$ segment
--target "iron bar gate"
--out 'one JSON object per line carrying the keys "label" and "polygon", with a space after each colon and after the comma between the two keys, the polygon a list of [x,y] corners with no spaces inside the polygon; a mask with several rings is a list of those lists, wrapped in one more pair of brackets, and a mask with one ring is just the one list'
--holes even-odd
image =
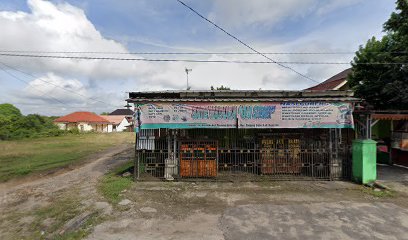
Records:
{"label": "iron bar gate", "polygon": [[285,180],[326,180],[349,179],[351,175],[351,156],[350,147],[354,132],[349,129],[183,129],[179,130],[159,129],[157,130],[141,130],[138,134],[136,144],[135,177],[139,180],[146,180],[200,178],[223,180],[258,180],[262,179]]}

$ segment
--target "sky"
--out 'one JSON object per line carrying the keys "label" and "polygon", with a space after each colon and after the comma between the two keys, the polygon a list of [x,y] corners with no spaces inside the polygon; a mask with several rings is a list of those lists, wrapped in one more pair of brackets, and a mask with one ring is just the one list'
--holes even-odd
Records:
{"label": "sky", "polygon": [[[268,61],[260,55],[229,55],[215,54],[193,55],[142,55],[143,52],[252,52],[250,50],[196,15],[175,0],[54,0],[50,1],[38,0],[0,0],[0,51],[79,52],[83,53],[60,53],[52,55],[161,59],[190,59],[203,60]],[[209,90],[211,86],[227,86],[235,90],[248,89],[277,90],[302,90],[323,81],[349,67],[348,65],[287,65],[311,79],[304,77],[276,64],[156,62],[36,58],[0,56],[0,103],[13,103],[25,114],[36,113],[51,116],[61,116],[74,111],[109,112],[124,106],[128,91],[183,90],[187,87],[185,68],[193,69],[189,74],[189,84],[192,90]],[[289,54],[267,55],[275,61],[328,62],[351,62],[354,52],[372,36],[381,37],[383,24],[395,9],[395,2],[391,0],[209,0],[183,0],[189,5],[209,19],[260,52],[277,52],[281,53],[312,52],[324,53],[341,52],[348,54],[325,54],[304,55]]]}

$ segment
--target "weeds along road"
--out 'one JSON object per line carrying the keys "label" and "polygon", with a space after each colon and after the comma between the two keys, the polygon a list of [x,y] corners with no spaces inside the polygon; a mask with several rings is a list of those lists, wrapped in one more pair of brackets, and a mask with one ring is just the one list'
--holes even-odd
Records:
{"label": "weeds along road", "polygon": [[79,184],[83,188],[89,188],[90,192],[95,190],[94,186],[97,182],[98,178],[115,166],[120,165],[132,158],[134,152],[133,145],[129,144],[118,146],[101,152],[92,156],[95,160],[87,163],[72,170],[55,175],[37,179],[32,181],[25,179],[24,182],[18,181],[13,181],[0,184],[0,209],[32,199],[32,203],[41,201],[41,197],[51,196],[55,193],[62,190]]}

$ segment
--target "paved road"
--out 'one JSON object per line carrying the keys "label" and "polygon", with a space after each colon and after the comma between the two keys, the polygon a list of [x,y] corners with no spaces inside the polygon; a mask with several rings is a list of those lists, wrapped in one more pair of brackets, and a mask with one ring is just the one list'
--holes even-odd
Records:
{"label": "paved road", "polygon": [[295,205],[246,205],[233,208],[227,209],[220,219],[220,223],[225,239],[237,240],[252,239],[250,240],[263,239],[314,239],[337,239],[341,240],[354,239],[385,239],[389,240],[394,239],[408,239],[408,210],[399,207],[390,203],[365,203],[341,202],[339,203],[319,203]]}
{"label": "paved road", "polygon": [[113,239],[132,240],[136,239],[151,240],[179,239],[240,240],[275,239],[279,240],[292,239],[333,239],[343,240],[352,239],[388,239],[408,239],[408,208],[402,195],[397,195],[392,198],[377,198],[363,191],[361,187],[349,182],[289,182],[235,183],[207,182],[195,183],[177,182],[173,183],[161,182],[139,182],[123,195],[129,200],[124,211],[113,211],[111,219],[95,227],[88,239],[93,240]]}
{"label": "paved road", "polygon": [[394,181],[401,182],[405,181],[408,182],[408,168],[404,167],[393,166],[385,165],[377,165],[377,168],[378,180],[385,181]]}

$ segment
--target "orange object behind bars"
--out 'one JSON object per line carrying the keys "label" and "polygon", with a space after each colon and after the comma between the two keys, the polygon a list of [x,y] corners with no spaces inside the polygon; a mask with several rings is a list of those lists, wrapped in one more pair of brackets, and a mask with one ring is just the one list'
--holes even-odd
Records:
{"label": "orange object behind bars", "polygon": [[180,177],[213,177],[217,176],[217,146],[216,142],[202,141],[188,141],[190,142],[180,144]]}
{"label": "orange object behind bars", "polygon": [[261,164],[261,174],[274,174],[278,173],[283,174],[287,174],[300,173],[302,165],[299,157],[300,149],[300,143],[299,139],[288,139],[281,138],[277,139],[262,139]]}

